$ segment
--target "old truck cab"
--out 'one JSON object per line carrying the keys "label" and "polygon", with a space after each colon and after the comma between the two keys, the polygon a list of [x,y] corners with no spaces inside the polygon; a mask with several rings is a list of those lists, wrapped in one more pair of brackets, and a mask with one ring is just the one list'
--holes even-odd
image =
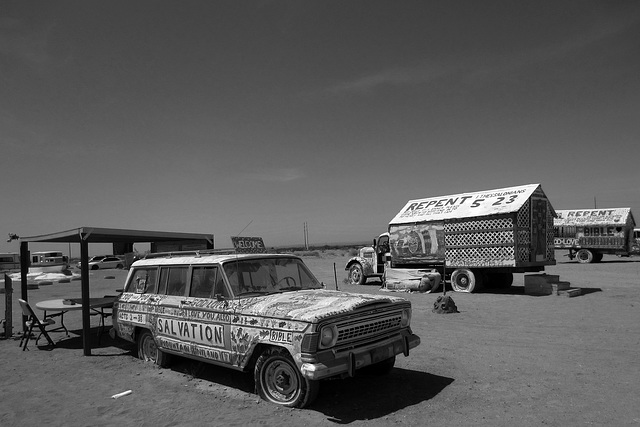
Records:
{"label": "old truck cab", "polygon": [[360,248],[357,255],[349,259],[345,268],[348,272],[348,278],[351,284],[361,285],[365,283],[368,277],[378,278],[382,278],[385,271],[385,265],[389,260],[389,233],[383,233],[378,238],[373,240],[373,245]]}

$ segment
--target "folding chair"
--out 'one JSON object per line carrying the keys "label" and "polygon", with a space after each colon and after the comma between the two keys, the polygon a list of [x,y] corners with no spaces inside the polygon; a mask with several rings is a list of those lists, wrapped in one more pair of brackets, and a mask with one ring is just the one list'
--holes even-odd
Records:
{"label": "folding chair", "polygon": [[[44,335],[51,346],[55,346],[55,344],[49,335],[46,330],[46,325],[56,324],[54,320],[49,318],[43,320],[39,319],[28,302],[22,299],[19,299],[23,314],[27,317],[26,325],[27,329],[23,334],[19,346],[23,348],[23,351],[27,349],[27,345],[34,327],[39,327],[40,333],[36,339],[35,343],[37,344],[40,337]],[[24,346],[22,345],[24,340]]]}
{"label": "folding chair", "polygon": [[[106,306],[98,308],[91,308],[91,312],[90,315],[93,316],[99,315],[100,319],[98,333],[98,344],[100,344],[101,335],[104,333],[106,328],[105,323],[105,319],[113,316],[113,305]],[[117,295],[104,295],[103,299],[104,298],[117,298]]]}

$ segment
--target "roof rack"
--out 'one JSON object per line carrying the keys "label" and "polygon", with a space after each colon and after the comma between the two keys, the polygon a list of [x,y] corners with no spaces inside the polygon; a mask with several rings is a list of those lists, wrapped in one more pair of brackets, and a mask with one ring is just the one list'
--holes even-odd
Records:
{"label": "roof rack", "polygon": [[149,259],[165,257],[177,257],[196,256],[216,254],[228,254],[235,253],[235,249],[206,249],[202,250],[178,251],[161,252],[151,253],[145,255],[142,259]]}

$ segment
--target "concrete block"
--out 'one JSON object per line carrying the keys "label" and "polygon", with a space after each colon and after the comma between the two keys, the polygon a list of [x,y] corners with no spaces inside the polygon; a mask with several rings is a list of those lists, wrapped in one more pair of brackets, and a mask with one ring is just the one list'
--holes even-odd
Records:
{"label": "concrete block", "polygon": [[547,284],[556,283],[560,281],[559,275],[551,275],[544,273],[540,274],[528,274],[524,276],[524,282],[526,287],[527,282],[532,285],[537,284]]}
{"label": "concrete block", "polygon": [[562,291],[570,289],[570,282],[562,281],[558,281],[560,282],[554,283],[552,285],[552,293],[557,295],[559,291]]}
{"label": "concrete block", "polygon": [[573,297],[581,295],[581,289],[579,288],[570,288],[572,289],[558,291],[557,295],[560,296]]}
{"label": "concrete block", "polygon": [[525,294],[530,295],[549,295],[553,294],[553,289],[552,284],[538,281],[534,281],[533,283],[529,282],[528,284],[525,279]]}

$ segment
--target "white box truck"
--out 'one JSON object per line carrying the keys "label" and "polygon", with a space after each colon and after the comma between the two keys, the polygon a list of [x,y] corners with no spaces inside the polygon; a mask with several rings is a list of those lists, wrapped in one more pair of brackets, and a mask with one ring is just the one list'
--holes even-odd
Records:
{"label": "white box truck", "polygon": [[429,280],[431,273],[437,273],[443,278],[450,281],[452,289],[459,292],[474,292],[484,287],[510,287],[513,281],[513,273],[537,272],[543,271],[545,266],[555,264],[553,219],[555,212],[539,183],[520,186],[412,200],[407,203],[389,223],[387,232],[375,239],[372,247],[361,248],[357,256],[350,258],[345,267],[351,284],[362,285],[369,278],[380,277],[387,288],[406,289],[431,292],[437,290],[437,285]]}

